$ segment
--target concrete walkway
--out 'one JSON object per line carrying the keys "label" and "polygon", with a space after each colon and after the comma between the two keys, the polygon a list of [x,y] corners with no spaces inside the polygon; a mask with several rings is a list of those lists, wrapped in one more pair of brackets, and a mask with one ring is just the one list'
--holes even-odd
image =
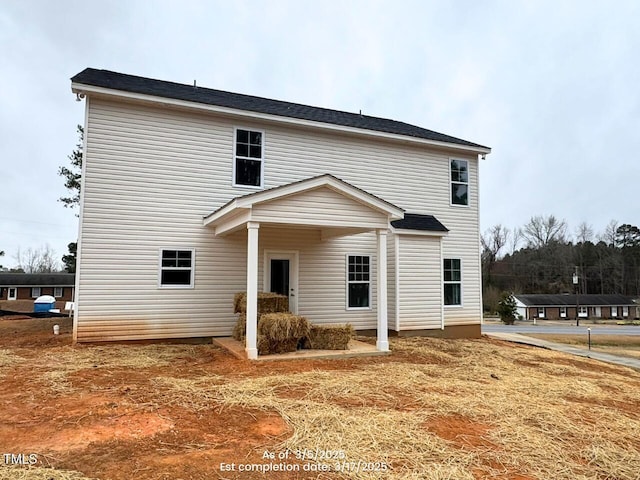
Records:
{"label": "concrete walkway", "polygon": [[609,354],[572,346],[543,340],[519,334],[495,332],[493,333],[484,333],[489,337],[510,342],[534,346],[562,352],[574,355],[601,361],[640,370],[640,360],[633,358],[614,355]]}

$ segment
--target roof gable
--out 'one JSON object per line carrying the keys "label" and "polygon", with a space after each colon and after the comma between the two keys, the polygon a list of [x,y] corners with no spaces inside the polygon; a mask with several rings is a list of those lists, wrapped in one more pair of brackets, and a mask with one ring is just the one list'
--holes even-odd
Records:
{"label": "roof gable", "polygon": [[387,133],[478,149],[487,153],[490,149],[484,146],[444,134],[398,121],[318,107],[311,106],[212,89],[124,74],[111,71],[88,68],[71,78],[75,88],[84,85],[178,100],[297,119]]}

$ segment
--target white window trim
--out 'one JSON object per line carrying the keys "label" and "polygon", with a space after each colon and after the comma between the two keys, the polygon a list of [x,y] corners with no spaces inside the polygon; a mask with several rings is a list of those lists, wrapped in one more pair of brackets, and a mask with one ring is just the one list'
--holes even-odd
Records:
{"label": "white window trim", "polygon": [[[345,256],[345,309],[348,311],[367,311],[372,309],[372,287],[371,289],[373,269],[372,256],[368,254],[348,253]],[[369,307],[349,307],[349,285],[352,283],[366,283],[363,281],[349,281],[349,257],[354,256],[369,257],[369,270],[368,291]]]}
{"label": "white window trim", "polygon": [[589,317],[588,316],[588,307],[584,306],[579,306],[578,309],[578,317],[585,318]]}
{"label": "white window trim", "polygon": [[[264,188],[265,155],[265,140],[266,138],[264,130],[247,127],[238,126],[234,128],[232,146],[232,187],[253,190],[263,190]],[[236,156],[236,151],[237,131],[240,130],[245,130],[251,132],[260,132],[262,137],[261,154],[260,163],[261,161],[260,186],[245,185],[236,183],[236,161],[238,157]],[[257,160],[258,159],[251,157],[239,157],[240,159]]]}
{"label": "white window trim", "polygon": [[[31,287],[31,297],[33,298],[37,298],[41,296],[42,292],[42,291],[41,287]],[[36,294],[33,292],[37,291],[38,293]]]}
{"label": "white window trim", "polygon": [[618,307],[616,306],[612,306],[611,309],[611,316],[614,317],[618,317]]}
{"label": "white window trim", "polygon": [[628,317],[629,315],[629,307],[627,306],[623,306],[622,309],[622,316],[624,317]]}
{"label": "white window trim", "polygon": [[[449,194],[449,203],[451,207],[469,208],[471,203],[471,195],[470,180],[471,178],[469,166],[469,160],[453,157],[449,157],[448,161],[449,183],[448,196]],[[468,182],[460,182],[456,181],[455,184],[467,184],[467,204],[457,204],[453,203],[452,199],[453,195],[452,188],[453,182],[451,174],[451,164],[452,160],[467,162],[467,166]]]}
{"label": "white window trim", "polygon": [[[193,289],[195,286],[194,278],[195,280],[195,264],[196,252],[195,248],[187,247],[160,247],[158,253],[158,288],[161,289],[171,290],[172,289]],[[162,273],[163,269],[162,264],[162,252],[166,250],[185,251],[191,251],[191,266],[190,285],[162,285]]]}
{"label": "white window trim", "polygon": [[[464,277],[463,266],[463,262],[461,258],[457,257],[444,257],[441,262],[442,274],[442,304],[445,309],[458,309],[464,307],[464,292],[463,281]],[[445,281],[444,278],[444,271],[445,273],[444,262],[446,260],[459,260],[460,264],[460,281]],[[450,305],[445,304],[444,299],[444,286],[447,284],[457,284],[460,283],[460,304]]]}
{"label": "white window trim", "polygon": [[[546,311],[545,307],[537,307],[537,318],[543,318],[543,320],[546,316]],[[541,313],[542,311],[542,315]]]}
{"label": "white window trim", "polygon": [[562,318],[566,318],[567,316],[567,308],[566,306],[564,307],[560,307],[560,317]]}
{"label": "white window trim", "polygon": [[59,298],[63,296],[64,290],[63,292],[63,287],[54,287],[54,295],[53,293],[54,298]]}
{"label": "white window trim", "polygon": [[[7,299],[8,301],[12,301],[17,300],[18,287],[8,287],[7,292]],[[11,292],[13,290],[14,295],[12,297]]]}

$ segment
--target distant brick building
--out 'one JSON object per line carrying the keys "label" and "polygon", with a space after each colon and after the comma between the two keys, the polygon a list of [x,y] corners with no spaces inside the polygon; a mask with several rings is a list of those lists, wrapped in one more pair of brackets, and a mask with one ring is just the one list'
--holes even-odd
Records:
{"label": "distant brick building", "polygon": [[44,295],[52,295],[56,300],[56,302],[64,302],[73,301],[74,297],[75,281],[75,274],[63,273],[40,273],[36,274],[14,273],[3,273],[0,273],[0,304],[5,306],[6,309],[11,309],[11,302],[28,301],[33,301],[38,297]]}
{"label": "distant brick building", "polygon": [[640,315],[640,306],[630,298],[622,295],[570,294],[524,294],[514,295],[518,314],[527,320],[540,319],[556,320],[581,318],[588,319],[637,319]]}

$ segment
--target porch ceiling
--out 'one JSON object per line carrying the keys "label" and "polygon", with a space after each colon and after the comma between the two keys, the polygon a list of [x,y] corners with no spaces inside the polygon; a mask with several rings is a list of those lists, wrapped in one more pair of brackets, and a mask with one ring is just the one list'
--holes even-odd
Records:
{"label": "porch ceiling", "polygon": [[372,230],[389,228],[390,221],[404,218],[404,210],[384,200],[328,174],[324,175],[236,198],[203,219],[203,226],[215,229],[215,235],[225,235],[233,232],[252,222],[283,227],[316,228],[321,230],[323,238],[352,234]]}

